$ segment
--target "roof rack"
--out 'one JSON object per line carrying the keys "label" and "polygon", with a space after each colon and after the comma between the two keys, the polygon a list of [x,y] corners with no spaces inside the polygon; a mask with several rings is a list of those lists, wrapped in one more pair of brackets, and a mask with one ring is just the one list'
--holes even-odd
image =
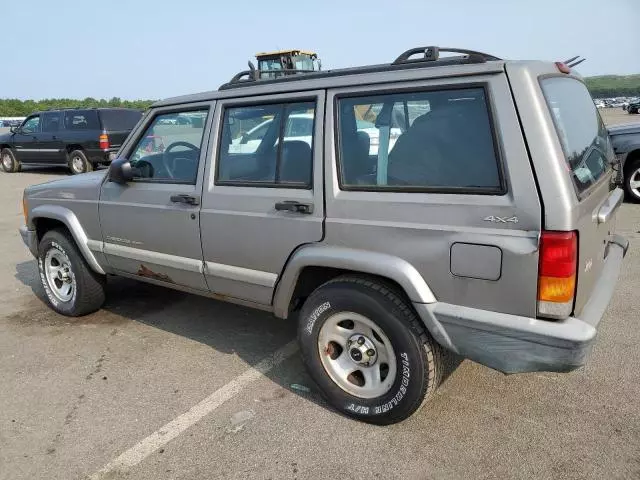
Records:
{"label": "roof rack", "polygon": [[[220,86],[218,90],[223,90],[257,84],[276,83],[305,79],[312,79],[357,74],[370,73],[409,68],[418,68],[438,66],[483,63],[490,61],[500,61],[498,57],[488,54],[471,50],[445,47],[428,46],[426,47],[417,47],[406,51],[389,64],[374,65],[333,70],[322,71],[294,70],[281,70],[285,74],[277,78],[263,78],[262,73],[271,73],[258,70],[249,62],[249,70],[242,71],[232,77],[229,82]],[[440,52],[459,53],[463,55],[448,57],[440,57]],[[423,54],[421,58],[410,58],[419,54]]]}
{"label": "roof rack", "polygon": [[[419,47],[410,49],[402,53],[391,65],[394,65],[411,62],[421,62],[438,61],[440,52],[454,53],[458,53],[468,56],[463,58],[467,58],[472,63],[480,63],[488,61],[497,61],[501,59],[492,55],[472,50],[446,47],[428,46],[426,47]],[[413,59],[409,58],[418,54],[423,54],[423,58]]]}

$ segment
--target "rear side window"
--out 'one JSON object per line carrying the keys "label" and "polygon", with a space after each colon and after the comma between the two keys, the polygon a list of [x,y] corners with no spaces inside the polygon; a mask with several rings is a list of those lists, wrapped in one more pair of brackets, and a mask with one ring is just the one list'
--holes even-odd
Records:
{"label": "rear side window", "polygon": [[60,127],[60,118],[61,114],[58,112],[47,112],[42,115],[42,132],[57,132]]}
{"label": "rear side window", "polygon": [[103,128],[108,131],[132,131],[142,116],[142,112],[135,110],[100,110],[100,116]]}
{"label": "rear side window", "polygon": [[559,137],[563,148],[567,164],[577,192],[579,196],[592,185],[596,183],[609,169],[609,159],[613,152],[607,132],[593,101],[585,85],[575,79],[563,77],[554,77],[541,80],[541,85]]}
{"label": "rear side window", "polygon": [[69,111],[65,112],[65,128],[68,130],[99,130],[100,128],[98,118],[97,110],[79,110],[77,111]]}
{"label": "rear side window", "polygon": [[342,98],[338,100],[338,133],[339,141],[338,156],[341,188],[348,190],[378,190],[479,193],[496,194],[504,192],[484,88],[473,88],[404,92],[362,97]]}

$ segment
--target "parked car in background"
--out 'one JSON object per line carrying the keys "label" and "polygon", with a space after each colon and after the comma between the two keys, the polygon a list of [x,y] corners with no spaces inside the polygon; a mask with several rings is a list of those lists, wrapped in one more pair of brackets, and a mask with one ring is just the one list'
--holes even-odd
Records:
{"label": "parked car in background", "polygon": [[34,113],[28,117],[18,126],[12,128],[11,132],[0,136],[0,156],[2,168],[6,172],[18,172],[22,165],[41,165],[46,166],[67,165],[75,175],[93,170],[98,164],[109,164],[125,139],[141,118],[142,114],[139,110],[119,108],[92,108],[88,109],[74,109],[52,110]]}
{"label": "parked car in background", "polygon": [[[312,144],[312,133],[314,121],[314,115],[307,113],[291,114],[286,122],[284,142],[300,140],[306,142],[310,147]],[[230,150],[236,153],[251,153],[255,151],[259,145],[265,132],[273,122],[273,118],[269,118],[246,132],[232,139]],[[357,131],[365,133],[369,138],[369,155],[377,155],[379,143],[379,132],[373,123],[365,120],[357,119],[356,121]],[[402,132],[399,128],[391,128],[389,134],[389,151],[392,149],[397,139]]]}
{"label": "parked car in background", "polygon": [[[53,310],[67,316],[87,315],[104,305],[106,275],[117,275],[257,308],[297,322],[301,357],[316,385],[338,411],[377,425],[399,422],[418,410],[434,393],[445,376],[448,350],[505,373],[544,371],[566,372],[584,365],[595,341],[598,327],[615,288],[629,242],[615,233],[616,217],[624,193],[613,185],[615,159],[610,138],[582,78],[565,65],[551,62],[506,61],[478,52],[456,49],[458,56],[439,58],[438,47],[419,47],[405,52],[390,64],[283,76],[275,79],[237,75],[219,90],[157,101],[126,141],[109,170],[27,187],[23,199],[25,222],[19,233],[37,261],[44,295]],[[255,139],[233,144],[254,126]],[[392,148],[384,148],[394,127],[398,136]],[[373,131],[377,129],[378,149],[371,147]]]}
{"label": "parked car in background", "polygon": [[626,109],[627,110],[629,114],[636,114],[640,113],[640,99],[635,99],[631,101],[630,101]]}
{"label": "parked car in background", "polygon": [[609,134],[611,139],[613,148],[616,155],[619,170],[617,176],[617,181],[623,185],[628,199],[636,202],[640,202],[640,123],[635,124],[617,125],[608,127]]}

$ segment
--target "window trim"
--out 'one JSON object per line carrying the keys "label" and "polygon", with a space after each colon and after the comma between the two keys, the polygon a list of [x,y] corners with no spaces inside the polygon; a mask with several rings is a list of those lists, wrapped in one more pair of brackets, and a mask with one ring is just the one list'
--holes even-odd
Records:
{"label": "window trim", "polygon": [[[586,85],[583,80],[575,76],[559,73],[551,73],[538,76],[538,84],[543,97],[545,106],[553,124],[555,136],[560,145],[560,149],[564,157],[564,161],[568,166],[567,153],[565,150],[565,146],[562,141],[560,135],[560,129],[556,119],[551,110],[549,98],[543,87],[543,81],[548,79],[559,78],[570,79],[582,84],[591,97],[591,95]],[[607,168],[595,183],[580,191],[573,178],[569,179],[578,200],[580,202],[589,197],[593,191],[600,187],[605,180],[611,183],[611,177],[615,174],[611,163],[607,161]],[[594,103],[596,114],[606,131],[607,129],[598,109]],[[606,157],[606,152],[601,152]]]}
{"label": "window trim", "polygon": [[[198,160],[198,165],[196,171],[199,172],[204,152],[202,148],[205,142],[205,136],[208,135],[208,125],[212,108],[210,103],[204,103],[206,104],[192,105],[186,108],[181,108],[180,104],[166,109],[160,108],[154,111],[152,109],[147,117],[143,114],[144,123],[141,127],[141,129],[132,142],[127,145],[126,152],[123,156],[127,161],[131,162],[130,156],[133,153],[143,137],[156,118],[161,115],[176,113],[181,113],[205,110],[207,111],[207,116],[203,122],[201,144],[200,145],[200,154]],[[134,178],[129,182],[134,183],[157,184],[190,185],[197,186],[198,176],[197,172],[194,182],[168,179],[138,178]]]}
{"label": "window trim", "polygon": [[[216,151],[214,183],[215,186],[248,187],[257,188],[285,189],[308,190],[312,192],[315,175],[314,162],[315,164],[316,127],[319,97],[315,95],[296,98],[287,97],[280,99],[275,99],[263,101],[257,99],[247,102],[241,102],[233,101],[221,104],[220,121],[216,143]],[[298,183],[253,182],[249,181],[220,180],[219,175],[221,162],[223,131],[225,124],[225,115],[227,110],[233,108],[240,108],[261,107],[271,105],[282,106],[285,112],[288,105],[302,104],[304,103],[313,103],[314,115],[312,128],[311,163],[311,171],[309,182],[304,184]],[[278,171],[281,158],[281,148],[280,144],[285,142],[279,142],[278,157],[276,163],[276,176]],[[286,121],[282,121],[280,127],[280,136],[284,136],[284,131],[286,127]]]}
{"label": "window trim", "polygon": [[[338,186],[340,191],[357,192],[419,193],[440,194],[459,194],[493,196],[505,196],[508,192],[508,188],[505,171],[503,150],[496,133],[496,115],[488,82],[472,82],[467,83],[425,86],[409,86],[402,88],[386,88],[336,94],[334,98],[333,111],[334,120],[333,124],[335,141],[334,148]],[[452,90],[466,90],[479,88],[483,90],[497,168],[499,183],[498,187],[458,187],[392,186],[362,185],[344,185],[342,173],[341,144],[341,116],[339,106],[340,100],[345,98],[370,97],[394,94],[438,92]]]}

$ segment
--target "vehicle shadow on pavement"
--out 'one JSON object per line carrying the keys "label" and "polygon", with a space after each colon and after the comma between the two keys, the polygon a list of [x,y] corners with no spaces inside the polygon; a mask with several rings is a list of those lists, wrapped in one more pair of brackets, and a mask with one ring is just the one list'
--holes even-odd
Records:
{"label": "vehicle shadow on pavement", "polygon": [[[50,310],[46,323],[52,323],[56,319],[67,324],[77,325],[90,323],[94,325],[120,323],[137,322],[178,335],[209,346],[218,352],[237,356],[250,365],[255,365],[295,338],[297,325],[295,317],[285,320],[279,319],[268,313],[133,280],[109,276],[107,287],[107,301],[101,310],[88,316],[75,319],[63,317]],[[305,370],[300,357],[297,353],[282,365],[266,373],[266,377],[282,388],[326,408],[331,408],[320,395],[319,390]],[[44,291],[40,283],[36,262],[28,261],[16,265],[15,278],[32,289],[33,293],[42,303],[38,309],[48,309]],[[449,353],[445,358],[444,381],[453,373],[464,359]],[[279,396],[275,393],[267,394],[264,401],[268,401],[272,395]],[[41,322],[43,316],[37,315]]]}

